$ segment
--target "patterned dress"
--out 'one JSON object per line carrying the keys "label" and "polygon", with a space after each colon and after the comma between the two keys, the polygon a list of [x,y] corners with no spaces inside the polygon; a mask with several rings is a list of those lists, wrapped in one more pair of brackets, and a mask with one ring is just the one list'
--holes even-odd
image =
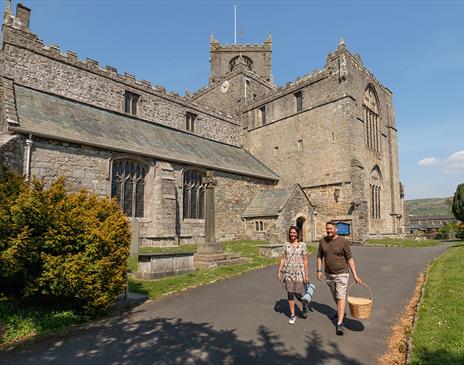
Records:
{"label": "patterned dress", "polygon": [[285,265],[283,269],[284,273],[284,281],[286,290],[289,292],[301,293],[304,292],[304,278],[305,274],[304,261],[304,255],[308,254],[307,248],[305,242],[299,242],[297,246],[294,247],[290,242],[285,242],[283,249],[283,254],[285,257]]}

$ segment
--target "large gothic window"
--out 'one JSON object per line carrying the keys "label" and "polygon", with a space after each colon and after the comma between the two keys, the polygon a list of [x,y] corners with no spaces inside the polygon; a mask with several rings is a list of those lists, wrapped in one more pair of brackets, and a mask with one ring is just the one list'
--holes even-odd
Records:
{"label": "large gothic window", "polygon": [[374,88],[370,84],[365,91],[363,101],[364,116],[366,135],[366,143],[367,147],[372,149],[376,151],[380,151],[380,126],[379,109],[377,97]]}
{"label": "large gothic window", "polygon": [[188,170],[184,172],[183,181],[183,215],[184,219],[204,219],[205,201],[205,184],[201,181],[205,174],[195,170]]}
{"label": "large gothic window", "polygon": [[144,190],[145,178],[147,170],[147,166],[133,160],[125,159],[123,160],[117,160],[113,162],[112,169],[111,196],[118,201],[125,214],[129,217],[144,217]]}
{"label": "large gothic window", "polygon": [[381,174],[379,167],[375,166],[371,173],[370,182],[370,217],[373,219],[381,219],[381,187],[382,183]]}

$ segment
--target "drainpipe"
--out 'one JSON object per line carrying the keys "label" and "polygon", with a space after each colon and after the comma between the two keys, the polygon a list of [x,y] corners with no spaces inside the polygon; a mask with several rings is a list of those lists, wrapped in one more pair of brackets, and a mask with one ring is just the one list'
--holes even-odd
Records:
{"label": "drainpipe", "polygon": [[32,139],[32,134],[29,134],[28,138],[26,140],[26,172],[25,170],[26,180],[29,181],[30,181],[31,169],[31,156],[33,140]]}

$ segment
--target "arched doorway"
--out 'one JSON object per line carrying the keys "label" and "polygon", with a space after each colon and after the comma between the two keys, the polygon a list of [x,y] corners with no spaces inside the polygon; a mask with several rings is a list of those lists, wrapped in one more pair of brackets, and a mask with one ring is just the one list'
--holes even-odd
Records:
{"label": "arched doorway", "polygon": [[306,242],[307,240],[306,223],[306,219],[303,217],[298,217],[296,221],[296,225],[299,229],[301,233],[301,237],[300,237],[303,242]]}

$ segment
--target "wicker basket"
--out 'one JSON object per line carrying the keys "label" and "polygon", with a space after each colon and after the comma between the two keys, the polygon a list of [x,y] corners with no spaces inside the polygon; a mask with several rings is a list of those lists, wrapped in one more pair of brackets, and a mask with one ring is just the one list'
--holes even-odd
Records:
{"label": "wicker basket", "polygon": [[371,314],[373,301],[373,298],[371,290],[367,284],[361,284],[368,288],[370,294],[370,298],[349,296],[349,292],[351,288],[355,283],[352,283],[348,289],[348,298],[347,298],[351,314],[354,318],[359,319],[369,319]]}

